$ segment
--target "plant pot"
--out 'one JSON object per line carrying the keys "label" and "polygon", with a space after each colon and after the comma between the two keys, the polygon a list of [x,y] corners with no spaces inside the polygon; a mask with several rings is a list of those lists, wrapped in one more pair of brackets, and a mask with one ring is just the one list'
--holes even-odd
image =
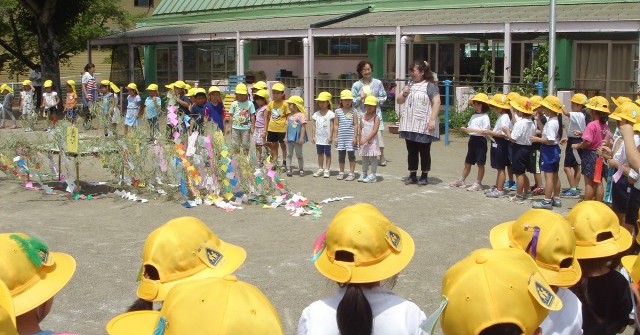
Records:
{"label": "plant pot", "polygon": [[390,134],[399,134],[399,125],[397,124],[391,124],[387,126]]}

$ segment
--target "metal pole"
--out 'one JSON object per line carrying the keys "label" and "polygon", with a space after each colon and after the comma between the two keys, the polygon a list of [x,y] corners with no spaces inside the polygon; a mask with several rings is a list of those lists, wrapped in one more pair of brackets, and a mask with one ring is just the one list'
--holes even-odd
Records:
{"label": "metal pole", "polygon": [[449,127],[450,105],[450,89],[452,84],[452,80],[446,80],[444,81],[445,87],[445,138],[445,145],[449,145]]}
{"label": "metal pole", "polygon": [[309,95],[310,99],[309,102],[310,106],[313,106],[312,100],[315,95],[315,53],[313,33],[313,29],[309,28],[308,31],[308,37],[307,35],[309,46],[309,61],[308,65],[309,69]]}
{"label": "metal pole", "polygon": [[[401,30],[399,26],[396,27],[395,46],[395,71],[394,75],[396,79],[396,96],[400,94],[402,89],[404,86],[404,80],[400,78],[400,50]],[[400,105],[395,101],[395,110],[398,114],[400,110]]]}
{"label": "metal pole", "polygon": [[184,65],[183,44],[181,39],[179,35],[177,41],[177,67],[178,80],[184,80],[184,69],[183,65]]}
{"label": "metal pole", "polygon": [[550,0],[550,6],[549,29],[549,36],[548,75],[549,80],[548,87],[548,94],[550,95],[555,94],[555,78],[556,56],[556,0]]}

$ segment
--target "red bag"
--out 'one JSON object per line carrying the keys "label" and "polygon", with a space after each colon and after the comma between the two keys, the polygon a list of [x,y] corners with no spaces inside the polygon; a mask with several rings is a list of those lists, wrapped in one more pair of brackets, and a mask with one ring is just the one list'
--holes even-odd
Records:
{"label": "red bag", "polygon": [[595,168],[593,180],[596,183],[601,183],[602,179],[602,173],[603,169],[604,161],[602,157],[597,157],[595,163]]}

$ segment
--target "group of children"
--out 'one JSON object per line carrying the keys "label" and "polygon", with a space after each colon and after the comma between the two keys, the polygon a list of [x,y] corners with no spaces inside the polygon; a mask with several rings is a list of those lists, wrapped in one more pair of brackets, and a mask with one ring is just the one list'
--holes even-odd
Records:
{"label": "group of children", "polygon": [[[600,201],[584,201],[575,206],[566,217],[541,209],[531,209],[513,221],[500,224],[491,229],[489,239],[492,249],[477,249],[447,270],[442,279],[442,300],[439,308],[428,318],[418,306],[391,291],[400,273],[411,261],[415,252],[415,243],[408,233],[393,223],[373,205],[361,203],[345,207],[336,214],[325,231],[314,241],[312,262],[320,273],[338,286],[336,294],[312,303],[301,312],[297,334],[432,334],[438,319],[444,335],[511,335],[556,334],[613,335],[622,332],[629,325],[638,323],[640,260],[632,253],[633,236],[620,226],[614,212]],[[142,261],[136,299],[126,313],[114,317],[105,327],[109,335],[130,334],[282,334],[283,330],[277,310],[257,287],[239,280],[232,274],[246,261],[246,251],[241,247],[222,240],[202,221],[194,217],[181,217],[169,221],[149,234],[142,249]],[[0,334],[47,335],[56,333],[42,330],[40,324],[50,311],[54,297],[71,279],[77,267],[74,258],[67,254],[49,250],[45,243],[32,236],[19,233],[2,233],[0,237],[0,264],[4,264],[0,277]],[[153,310],[154,302],[162,303],[160,310]]]}

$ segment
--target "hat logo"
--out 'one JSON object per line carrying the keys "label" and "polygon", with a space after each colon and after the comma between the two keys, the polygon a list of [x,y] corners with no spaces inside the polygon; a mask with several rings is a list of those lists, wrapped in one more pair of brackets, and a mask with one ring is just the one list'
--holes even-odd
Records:
{"label": "hat logo", "polygon": [[400,235],[390,230],[387,233],[387,239],[391,244],[395,250],[399,250],[399,248],[401,240]]}
{"label": "hat logo", "polygon": [[535,283],[536,291],[540,300],[545,306],[550,307],[553,305],[555,299],[554,294],[552,294],[550,290],[537,281],[535,281]]}
{"label": "hat logo", "polygon": [[209,248],[205,248],[205,250],[207,257],[208,262],[213,266],[216,267],[223,257],[223,255],[217,251]]}
{"label": "hat logo", "polygon": [[46,250],[38,250],[38,253],[40,257],[42,264],[48,264],[49,262],[49,252]]}

